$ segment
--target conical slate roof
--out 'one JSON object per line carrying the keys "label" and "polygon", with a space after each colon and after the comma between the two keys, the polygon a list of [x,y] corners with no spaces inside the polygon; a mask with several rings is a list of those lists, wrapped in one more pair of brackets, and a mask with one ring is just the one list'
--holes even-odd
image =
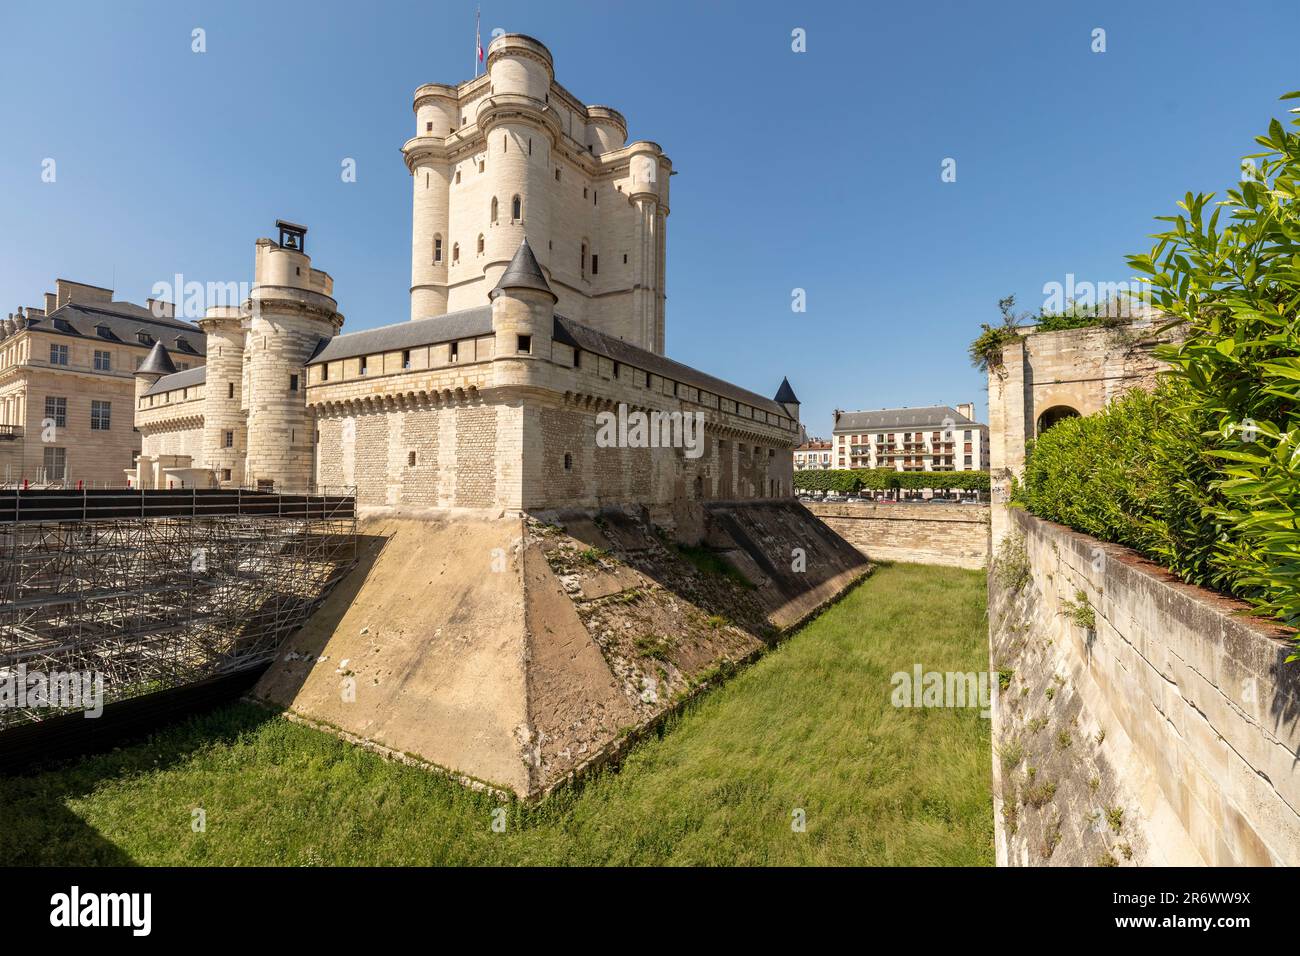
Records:
{"label": "conical slate roof", "polygon": [[489,294],[489,299],[495,299],[498,294],[507,289],[531,289],[545,292],[556,298],[543,273],[525,236],[510,263],[496,286]]}
{"label": "conical slate roof", "polygon": [[174,374],[177,370],[168,352],[161,341],[157,341],[144,361],[134,374],[139,375],[147,374],[160,375]]}
{"label": "conical slate roof", "polygon": [[800,404],[788,381],[788,377],[783,377],[783,380],[774,399],[776,402],[784,404]]}

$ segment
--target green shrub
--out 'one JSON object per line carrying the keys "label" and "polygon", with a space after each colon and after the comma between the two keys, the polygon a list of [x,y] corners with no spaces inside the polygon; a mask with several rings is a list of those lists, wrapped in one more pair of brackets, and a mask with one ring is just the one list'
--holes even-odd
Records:
{"label": "green shrub", "polygon": [[984,471],[924,472],[902,472],[891,469],[880,468],[876,469],[835,469],[800,471],[794,472],[793,486],[802,491],[820,491],[844,494],[855,494],[861,491],[885,491],[899,489],[917,490],[922,489],[973,491],[987,492],[990,486],[989,473]]}
{"label": "green shrub", "polygon": [[1211,195],[1187,193],[1177,215],[1158,217],[1168,224],[1150,253],[1129,257],[1129,263],[1150,280],[1152,305],[1183,331],[1179,341],[1157,352],[1170,366],[1153,393],[1132,392],[1096,415],[1059,422],[1028,448],[1024,476],[1014,489],[1014,499],[1036,515],[1133,548],[1161,563],[1186,581],[1243,597],[1293,627],[1300,621],[1300,306],[1300,136],[1275,120],[1259,139],[1258,169],[1216,203]]}

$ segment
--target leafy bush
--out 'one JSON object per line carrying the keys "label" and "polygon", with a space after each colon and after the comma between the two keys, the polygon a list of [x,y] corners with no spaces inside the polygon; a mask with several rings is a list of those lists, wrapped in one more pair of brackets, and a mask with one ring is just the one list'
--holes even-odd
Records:
{"label": "leafy bush", "polygon": [[793,487],[802,491],[821,491],[845,494],[855,494],[863,490],[874,491],[898,489],[917,490],[922,489],[980,491],[987,492],[990,486],[988,472],[978,471],[930,472],[902,472],[890,469],[829,469],[794,472]]}
{"label": "leafy bush", "polygon": [[1300,138],[1275,119],[1257,142],[1266,150],[1251,157],[1258,169],[1216,203],[1211,195],[1187,193],[1176,215],[1158,218],[1168,224],[1150,253],[1129,257],[1129,263],[1151,281],[1153,306],[1183,328],[1184,338],[1157,353],[1170,367],[1153,394],[1132,393],[1093,417],[1064,420],[1038,438],[1028,453],[1024,476],[1014,494],[1032,513],[1137,549],[1159,561],[1186,580],[1242,596],[1292,626],[1300,624],[1300,327]]}
{"label": "leafy bush", "polygon": [[[1210,463],[1207,484],[1183,489],[1193,496],[1187,507],[1201,510],[1200,522],[1221,531],[1207,558],[1262,610],[1292,624],[1300,623],[1300,524],[1300,298],[1300,136],[1273,119],[1267,134],[1255,140],[1265,151],[1249,157],[1258,170],[1227,191],[1227,199],[1216,203],[1211,195],[1186,195],[1176,216],[1160,217],[1169,224],[1149,254],[1130,257],[1130,264],[1151,278],[1154,306],[1186,326],[1186,340],[1162,352],[1182,388],[1168,412],[1182,434],[1202,430]],[[1298,91],[1282,99],[1300,98]]]}
{"label": "leafy bush", "polygon": [[1213,500],[1210,449],[1201,434],[1171,409],[1181,407],[1185,388],[1175,380],[1163,380],[1152,393],[1134,389],[1095,415],[1061,420],[1027,447],[1025,472],[1013,491],[1013,499],[1037,516],[1072,527],[1094,537],[1128,546],[1164,565],[1186,581],[1244,595],[1244,585],[1218,557],[1220,526],[1202,513]]}

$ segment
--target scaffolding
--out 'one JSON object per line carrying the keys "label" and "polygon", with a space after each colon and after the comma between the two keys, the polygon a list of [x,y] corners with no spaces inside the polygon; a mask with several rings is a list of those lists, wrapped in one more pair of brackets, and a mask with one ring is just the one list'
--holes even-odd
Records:
{"label": "scaffolding", "polygon": [[[264,665],[272,659],[284,638],[300,627],[357,560],[355,493],[288,495],[249,491],[192,489],[180,491],[0,491],[0,688],[24,675],[99,674],[106,704]],[[15,706],[12,693],[7,706],[0,706],[0,730],[66,711],[46,706]]]}

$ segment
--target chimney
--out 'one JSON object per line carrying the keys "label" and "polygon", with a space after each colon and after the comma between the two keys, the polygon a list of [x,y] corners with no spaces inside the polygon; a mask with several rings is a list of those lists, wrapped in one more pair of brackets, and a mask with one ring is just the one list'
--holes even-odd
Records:
{"label": "chimney", "polygon": [[55,294],[47,292],[48,293],[44,293],[44,311],[47,315],[52,312],[57,308],[57,298]]}
{"label": "chimney", "polygon": [[113,291],[109,289],[63,279],[55,279],[57,307],[61,307],[71,302],[86,304],[111,304]]}
{"label": "chimney", "polygon": [[974,422],[974,403],[963,403],[956,406],[956,410],[958,414]]}
{"label": "chimney", "polygon": [[157,318],[175,318],[175,308],[174,304],[163,300],[159,300],[151,298],[146,298],[146,306],[152,315]]}

